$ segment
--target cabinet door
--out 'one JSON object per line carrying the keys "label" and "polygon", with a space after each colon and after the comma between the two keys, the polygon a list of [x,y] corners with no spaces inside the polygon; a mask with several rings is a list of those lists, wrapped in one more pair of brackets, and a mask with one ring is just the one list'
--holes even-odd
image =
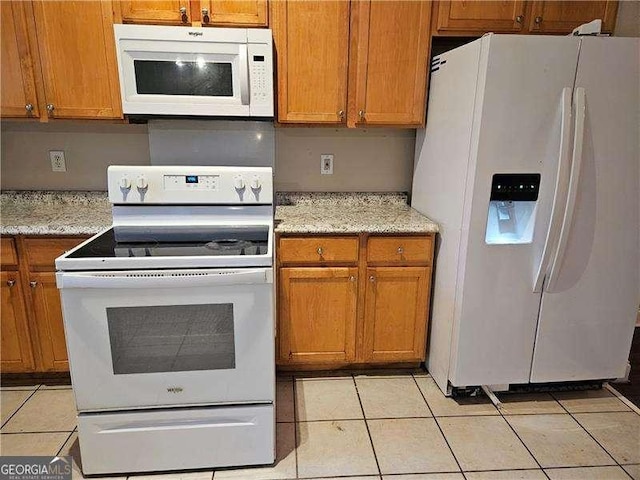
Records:
{"label": "cabinet door", "polygon": [[319,363],[343,363],[355,361],[355,342],[357,287],[357,268],[348,268],[311,267],[307,268],[280,268],[279,303],[279,363],[284,364]]}
{"label": "cabinet door", "polygon": [[24,372],[33,371],[34,363],[29,332],[25,310],[24,299],[19,272],[4,272],[0,273],[0,287],[1,299],[0,308],[1,330],[0,371],[5,372]]}
{"label": "cabinet door", "polygon": [[425,101],[430,40],[430,24],[431,2],[363,0],[352,4],[350,65],[349,110],[349,126],[384,125],[415,127],[425,124]]}
{"label": "cabinet door", "polygon": [[526,22],[525,13],[525,2],[521,0],[499,1],[465,0],[459,1],[441,1],[437,4],[434,22],[437,35],[448,34],[481,35],[487,32],[506,33],[517,33],[523,31]]}
{"label": "cabinet door", "polygon": [[267,0],[201,0],[200,4],[202,9],[207,9],[209,15],[202,15],[202,22],[203,26],[209,25],[230,26],[267,26]]}
{"label": "cabinet door", "polygon": [[59,291],[56,285],[55,272],[43,272],[41,273],[31,273],[29,280],[31,298],[37,329],[44,371],[69,371],[65,339],[62,312]]}
{"label": "cabinet door", "polygon": [[36,46],[30,42],[28,31],[27,22],[33,19],[27,15],[27,10],[31,13],[30,4],[18,1],[4,2],[0,10],[2,23],[0,51],[0,83],[1,87],[0,112],[1,117],[39,117],[39,109],[36,95],[35,76],[34,68],[38,59],[32,56],[32,49]]}
{"label": "cabinet door", "polygon": [[349,19],[349,1],[285,1],[270,1],[270,23],[273,31],[277,60],[278,94],[278,121],[285,123],[344,123],[347,106],[347,78]]}
{"label": "cabinet door", "polygon": [[367,287],[365,301],[364,342],[364,362],[392,362],[421,361],[425,359],[426,343],[426,329],[427,325],[431,270],[429,267],[376,267],[367,269]]}
{"label": "cabinet door", "polygon": [[120,1],[119,4],[123,23],[144,24],[169,25],[181,25],[190,24],[190,0],[184,0],[173,1],[163,0],[155,0],[151,1],[141,0],[133,0],[131,1]]}
{"label": "cabinet door", "polygon": [[529,27],[532,32],[547,33],[569,33],[578,26],[600,18],[603,22],[602,32],[612,32],[615,24],[618,2],[614,1],[533,1],[532,6]]}
{"label": "cabinet door", "polygon": [[34,9],[45,90],[46,103],[54,108],[48,115],[57,118],[121,118],[121,106],[113,27],[112,1],[56,1],[40,0],[34,2]]}

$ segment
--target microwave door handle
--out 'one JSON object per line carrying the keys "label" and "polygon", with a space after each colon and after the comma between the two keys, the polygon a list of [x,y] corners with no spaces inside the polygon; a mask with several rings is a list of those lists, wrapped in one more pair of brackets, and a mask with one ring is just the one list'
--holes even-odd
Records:
{"label": "microwave door handle", "polygon": [[70,273],[64,272],[58,273],[57,283],[59,288],[114,289],[130,288],[131,289],[170,288],[174,289],[179,288],[206,287],[211,286],[228,286],[252,284],[262,284],[271,283],[272,281],[267,269],[247,269],[238,271],[213,273],[199,272],[144,272],[115,274],[109,273]]}
{"label": "microwave door handle", "polygon": [[248,61],[248,47],[245,43],[245,45],[240,45],[239,52],[239,73],[240,93],[241,105],[249,105],[249,83],[250,75]]}

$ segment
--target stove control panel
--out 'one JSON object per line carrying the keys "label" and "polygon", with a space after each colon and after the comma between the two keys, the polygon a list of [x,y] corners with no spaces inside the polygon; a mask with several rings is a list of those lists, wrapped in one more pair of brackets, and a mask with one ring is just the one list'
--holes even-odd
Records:
{"label": "stove control panel", "polygon": [[110,166],[108,170],[108,180],[109,200],[114,204],[232,204],[271,204],[273,200],[273,176],[272,169],[268,167],[216,167],[200,166],[196,167],[176,166]]}

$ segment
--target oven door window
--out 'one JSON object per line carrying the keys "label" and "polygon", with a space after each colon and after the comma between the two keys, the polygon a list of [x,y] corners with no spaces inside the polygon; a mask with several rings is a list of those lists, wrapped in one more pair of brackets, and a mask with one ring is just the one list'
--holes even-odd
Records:
{"label": "oven door window", "polygon": [[178,95],[208,97],[233,97],[233,87],[232,64],[228,62],[207,62],[201,59],[194,61],[139,60],[135,59],[134,63],[136,90],[138,94],[164,95]]}
{"label": "oven door window", "polygon": [[183,305],[173,306],[118,307],[107,308],[107,315],[113,370],[114,375],[166,372],[235,369],[235,355],[233,303],[216,304]]}

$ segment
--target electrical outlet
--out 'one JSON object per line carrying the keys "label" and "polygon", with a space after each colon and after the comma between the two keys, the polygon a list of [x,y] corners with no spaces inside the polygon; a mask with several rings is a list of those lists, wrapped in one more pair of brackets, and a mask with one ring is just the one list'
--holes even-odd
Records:
{"label": "electrical outlet", "polygon": [[64,151],[49,151],[49,155],[51,164],[51,168],[53,172],[66,172],[66,164],[65,160]]}
{"label": "electrical outlet", "polygon": [[325,175],[329,175],[333,174],[333,163],[334,155],[332,154],[322,154],[321,157],[321,174]]}

